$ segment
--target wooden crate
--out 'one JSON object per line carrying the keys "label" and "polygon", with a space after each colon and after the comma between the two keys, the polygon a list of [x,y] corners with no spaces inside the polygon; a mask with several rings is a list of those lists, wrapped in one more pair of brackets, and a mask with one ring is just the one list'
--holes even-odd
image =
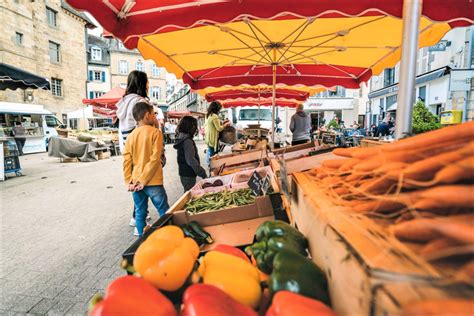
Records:
{"label": "wooden crate", "polygon": [[391,143],[390,141],[371,139],[362,139],[360,142],[360,147],[374,147],[386,144]]}
{"label": "wooden crate", "polygon": [[107,159],[111,157],[111,153],[108,151],[99,151],[98,150],[97,155],[98,160]]}
{"label": "wooden crate", "polygon": [[68,163],[79,162],[79,159],[75,157],[71,158],[65,157],[67,158],[60,158],[60,162],[63,163]]}
{"label": "wooden crate", "polygon": [[353,213],[335,205],[322,193],[312,189],[311,181],[306,174],[302,173],[293,174],[291,204],[291,211],[294,223],[303,234],[308,238],[310,251],[313,261],[325,271],[328,276],[333,306],[338,315],[370,315],[373,308],[374,289],[389,281],[398,280],[415,280],[419,282],[431,282],[440,278],[440,274],[423,260],[419,258],[409,249],[375,223],[364,216]]}
{"label": "wooden crate", "polygon": [[211,160],[211,169],[216,169],[220,167],[224,164],[227,166],[231,166],[249,162],[258,161],[268,157],[265,149],[259,149],[257,150],[251,150],[239,153],[235,153],[224,155],[220,155],[214,156]]}

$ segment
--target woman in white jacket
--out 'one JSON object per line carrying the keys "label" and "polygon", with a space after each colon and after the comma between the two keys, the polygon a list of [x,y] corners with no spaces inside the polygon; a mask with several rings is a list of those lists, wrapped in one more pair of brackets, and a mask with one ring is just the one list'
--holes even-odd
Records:
{"label": "woman in white jacket", "polygon": [[117,109],[116,113],[119,121],[119,134],[120,132],[119,142],[120,148],[122,152],[128,135],[134,130],[137,124],[132,114],[134,105],[139,102],[145,102],[149,104],[147,90],[148,92],[148,82],[147,75],[145,72],[134,70],[128,75],[126,92],[121,100],[117,104]]}

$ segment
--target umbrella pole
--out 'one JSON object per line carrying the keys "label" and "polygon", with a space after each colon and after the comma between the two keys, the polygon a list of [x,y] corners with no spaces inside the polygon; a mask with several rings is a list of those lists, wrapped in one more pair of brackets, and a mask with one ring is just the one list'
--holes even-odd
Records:
{"label": "umbrella pole", "polygon": [[275,114],[276,106],[276,49],[273,49],[273,57],[274,61],[272,64],[272,76],[273,74],[272,83],[272,132],[271,146],[272,150],[274,148],[275,138],[275,118],[276,112]]}
{"label": "umbrella pole", "polygon": [[412,133],[412,111],[415,99],[415,85],[416,69],[418,45],[418,37],[419,23],[421,15],[423,0],[404,0],[403,9],[403,30],[402,47],[400,69],[398,100],[397,118],[395,136],[397,140],[408,136]]}
{"label": "umbrella pole", "polygon": [[260,124],[260,92],[258,92],[258,124]]}

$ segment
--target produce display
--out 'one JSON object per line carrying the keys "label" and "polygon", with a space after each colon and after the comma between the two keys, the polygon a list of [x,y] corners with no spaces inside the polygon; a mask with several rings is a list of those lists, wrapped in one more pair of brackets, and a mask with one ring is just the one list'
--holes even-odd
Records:
{"label": "produce display", "polygon": [[343,158],[323,161],[322,166],[308,172],[315,189],[326,193],[329,199],[353,212],[363,214],[389,222],[390,229],[399,240],[415,243],[418,247],[418,253],[430,261],[441,261],[464,265],[461,270],[465,279],[474,280],[472,255],[474,251],[474,217],[473,213],[474,199],[474,122],[448,127],[377,147],[365,148],[335,149],[333,153]]}
{"label": "produce display", "polygon": [[[234,179],[233,182],[236,183],[245,183],[249,181],[253,173],[254,172],[248,172],[250,173],[246,173],[236,174]],[[261,171],[257,171],[257,172],[261,178],[265,178],[267,175],[267,171],[263,170],[259,170]]]}
{"label": "produce display", "polygon": [[[272,274],[265,279],[261,277],[262,273],[243,250],[222,243],[204,254],[198,260],[199,252],[197,244],[193,239],[184,236],[182,229],[178,226],[168,225],[156,230],[138,247],[133,260],[134,268],[127,271],[136,271],[134,276],[119,277],[108,286],[105,298],[96,297],[92,300],[90,314],[94,316],[122,315],[213,316],[252,316],[263,315],[270,316],[299,315],[312,316],[321,315],[334,316],[334,312],[328,307],[329,300],[325,275],[310,259],[296,251],[280,247],[273,253]],[[265,241],[271,243],[271,239],[286,238],[306,249],[306,239],[295,229],[282,221],[267,221],[257,229],[255,238],[261,242]],[[195,226],[190,223],[189,230]]]}
{"label": "produce display", "polygon": [[213,193],[209,193],[196,198],[192,198],[184,207],[187,212],[191,214],[197,214],[201,213],[214,211],[222,209],[235,207],[247,205],[255,203],[255,196],[249,188],[233,191],[225,191]]}

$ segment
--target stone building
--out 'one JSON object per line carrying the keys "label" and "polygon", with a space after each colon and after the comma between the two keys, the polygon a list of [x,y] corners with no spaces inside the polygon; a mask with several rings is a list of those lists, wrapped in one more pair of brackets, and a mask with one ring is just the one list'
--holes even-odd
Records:
{"label": "stone building", "polygon": [[110,63],[110,53],[108,40],[89,34],[87,38],[88,75],[87,86],[87,98],[91,99],[96,98],[108,92],[111,88]]}
{"label": "stone building", "polygon": [[166,82],[166,72],[164,68],[158,66],[151,60],[144,60],[137,50],[127,50],[122,43],[115,39],[109,39],[110,57],[111,86],[112,88],[117,86],[126,87],[127,79],[129,73],[134,70],[139,70],[147,73],[149,82],[149,89],[148,94],[151,101],[161,106],[166,106],[166,93],[167,89]]}
{"label": "stone building", "polygon": [[2,30],[0,34],[0,61],[50,79],[51,91],[39,90],[29,91],[13,90],[0,91],[0,101],[42,104],[47,109],[56,114],[58,118],[63,119],[67,112],[73,111],[82,107],[81,101],[86,95],[87,68],[86,43],[86,29],[95,27],[91,21],[82,13],[76,11],[63,1],[59,0],[33,1],[23,0],[0,1],[0,21],[2,21]]}

